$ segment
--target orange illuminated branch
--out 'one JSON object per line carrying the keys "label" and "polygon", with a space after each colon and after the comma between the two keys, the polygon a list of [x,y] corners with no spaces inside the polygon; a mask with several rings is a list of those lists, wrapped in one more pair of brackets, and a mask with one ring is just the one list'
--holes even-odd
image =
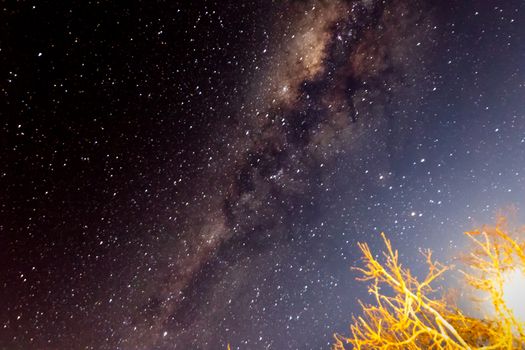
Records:
{"label": "orange illuminated branch", "polygon": [[369,293],[373,296],[374,304],[370,305],[361,304],[363,315],[354,318],[351,327],[351,336],[347,337],[336,334],[332,350],[354,349],[434,349],[438,350],[449,349],[525,349],[524,324],[516,319],[511,309],[503,300],[503,274],[510,269],[521,269],[525,274],[525,243],[515,240],[501,225],[493,229],[469,232],[468,235],[475,245],[466,260],[466,268],[461,271],[467,283],[476,290],[486,293],[495,310],[494,316],[483,320],[464,315],[458,307],[436,294],[433,284],[452,268],[433,261],[431,251],[424,252],[428,267],[427,275],[421,280],[413,276],[408,268],[404,268],[399,261],[399,253],[393,249],[390,241],[382,234],[386,249],[383,253],[384,263],[380,262],[372,253],[368,245],[363,243],[358,245],[363,255],[364,267],[355,269],[361,273],[359,280],[369,282]]}

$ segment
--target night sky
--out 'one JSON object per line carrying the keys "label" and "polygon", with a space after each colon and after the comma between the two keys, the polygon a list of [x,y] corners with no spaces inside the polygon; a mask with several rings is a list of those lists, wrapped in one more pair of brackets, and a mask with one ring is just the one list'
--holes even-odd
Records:
{"label": "night sky", "polygon": [[525,216],[525,4],[517,0],[472,1],[404,0],[158,1],[29,1],[2,3],[0,20],[0,349],[224,349],[229,341],[234,349],[329,349],[333,332],[347,333],[352,314],[359,311],[357,300],[366,297],[366,288],[349,268],[359,263],[358,242],[368,242],[375,251],[381,249],[380,231],[388,233],[406,266],[423,267],[418,248],[431,248],[445,260],[462,249],[463,231],[491,221],[498,210],[513,204]]}

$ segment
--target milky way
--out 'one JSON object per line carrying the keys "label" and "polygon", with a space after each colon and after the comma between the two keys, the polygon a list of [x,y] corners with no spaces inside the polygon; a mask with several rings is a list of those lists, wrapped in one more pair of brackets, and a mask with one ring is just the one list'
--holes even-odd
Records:
{"label": "milky way", "polygon": [[[213,146],[205,170],[185,186],[191,187],[188,204],[179,215],[185,222],[175,229],[181,243],[171,248],[174,259],[160,292],[156,289],[149,298],[156,301],[144,323],[134,324],[131,334],[123,337],[126,343],[148,347],[161,342],[167,337],[173,342],[183,344],[184,335],[189,332],[192,345],[197,337],[192,328],[204,329],[212,327],[209,323],[178,326],[165,337],[164,330],[170,328],[169,323],[187,323],[186,295],[205,265],[220,255],[233,265],[236,261],[221,250],[241,251],[246,244],[253,252],[300,235],[310,217],[316,213],[316,202],[320,191],[331,183],[330,177],[338,158],[353,151],[362,152],[356,144],[369,135],[364,129],[383,129],[388,127],[387,105],[391,95],[400,94],[406,99],[403,79],[420,79],[418,69],[426,69],[418,59],[426,54],[424,49],[412,53],[420,40],[430,41],[432,23],[424,8],[403,2],[394,2],[387,5],[371,2],[315,2],[285,3],[275,9],[276,17],[287,18],[286,28],[275,28],[270,38],[270,59],[262,66],[260,75],[247,93],[246,101],[233,116],[232,125],[212,136]],[[384,144],[384,130],[376,136]],[[420,27],[426,38],[414,31]],[[386,152],[384,146],[371,152]]]}
{"label": "milky way", "polygon": [[406,261],[418,268],[417,248],[430,247],[447,259],[449,250],[461,244],[457,234],[470,225],[488,219],[500,206],[519,203],[525,193],[524,101],[525,9],[517,0],[491,4],[405,0],[380,1],[372,0],[294,0],[262,3],[206,2],[191,4],[73,6],[67,10],[38,5],[11,9],[1,39],[8,43],[2,60],[10,70],[0,88],[9,101],[5,114],[11,117],[3,125],[2,158],[8,160],[0,178],[6,189],[2,201],[0,229],[6,232],[2,280],[7,308],[0,316],[0,349],[222,349],[230,342],[233,349],[328,349],[333,332],[345,332],[359,299],[367,296],[348,268],[358,262],[357,241],[366,241],[375,249],[381,230],[389,233]]}

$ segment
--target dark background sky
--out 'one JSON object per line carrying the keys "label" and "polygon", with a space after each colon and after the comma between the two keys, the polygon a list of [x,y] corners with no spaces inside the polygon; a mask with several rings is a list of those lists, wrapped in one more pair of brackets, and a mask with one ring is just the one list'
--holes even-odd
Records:
{"label": "dark background sky", "polygon": [[[522,208],[525,189],[525,4],[520,1],[439,1],[339,2],[310,1],[268,2],[209,1],[181,2],[26,2],[2,5],[0,17],[0,301],[0,349],[222,349],[228,341],[238,349],[328,349],[333,331],[345,331],[358,298],[366,294],[348,268],[358,260],[356,241],[366,241],[379,250],[379,232],[387,231],[407,263],[419,269],[418,247],[431,247],[446,259],[462,247],[461,231],[492,220],[497,210],[512,204]],[[294,51],[317,49],[294,41],[310,31],[325,44],[321,73],[310,77]],[[300,96],[289,104],[279,93],[282,83]],[[341,111],[358,111],[356,122],[337,119]],[[337,18],[337,6],[355,10]],[[261,122],[265,113],[282,122]],[[326,100],[341,107],[336,114]],[[369,64],[359,59],[378,56]]]}

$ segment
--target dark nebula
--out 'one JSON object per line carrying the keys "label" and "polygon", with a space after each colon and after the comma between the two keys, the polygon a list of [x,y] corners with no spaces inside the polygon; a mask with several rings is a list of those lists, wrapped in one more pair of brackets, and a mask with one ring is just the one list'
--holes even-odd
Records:
{"label": "dark nebula", "polygon": [[429,247],[445,258],[462,243],[461,230],[491,219],[496,210],[512,203],[519,207],[525,193],[525,5],[519,1],[291,0],[271,2],[74,2],[69,5],[43,1],[4,5],[0,19],[2,79],[0,203],[1,275],[0,349],[224,349],[229,341],[234,349],[328,349],[334,332],[345,332],[360,299],[367,294],[348,267],[357,264],[359,240],[379,248],[379,231],[388,232],[407,264],[419,266],[418,247]]}

